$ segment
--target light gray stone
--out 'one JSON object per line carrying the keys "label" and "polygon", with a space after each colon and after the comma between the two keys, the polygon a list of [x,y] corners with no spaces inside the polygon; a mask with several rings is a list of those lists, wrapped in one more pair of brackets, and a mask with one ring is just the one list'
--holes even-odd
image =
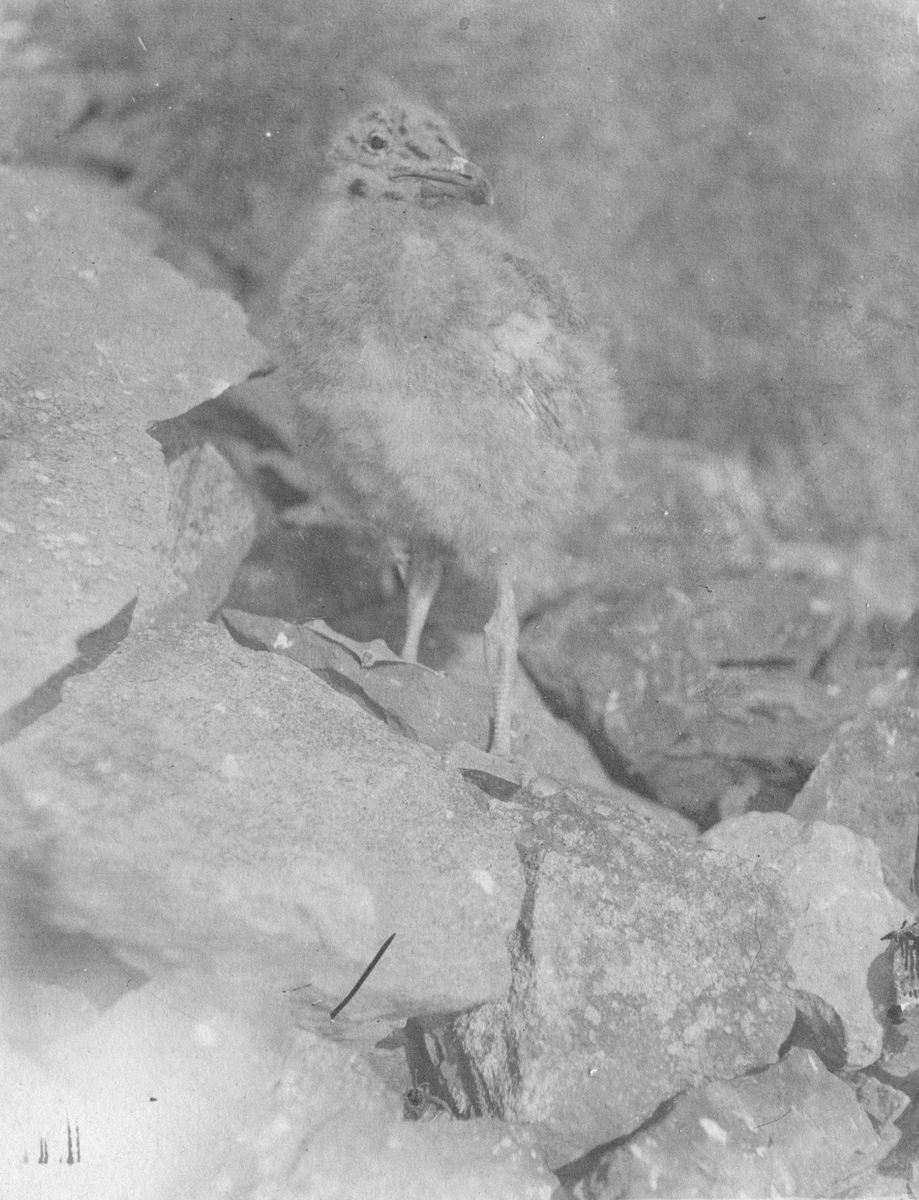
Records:
{"label": "light gray stone", "polygon": [[213,625],[132,634],[95,672],[68,684],[62,706],[26,730],[4,756],[0,810],[5,859],[41,877],[34,904],[47,919],[66,930],[81,930],[110,941],[122,957],[147,971],[164,962],[218,973],[256,991],[298,988],[305,1018],[323,1022],[391,932],[397,937],[352,1004],[337,1020],[343,1025],[369,1013],[455,1008],[503,995],[510,980],[506,940],[518,915],[523,879],[510,825],[432,751],[400,737],[296,662],[244,649]]}
{"label": "light gray stone", "polygon": [[829,1073],[814,1053],[794,1047],[780,1062],[755,1075],[724,1082],[714,1082],[680,1097],[658,1122],[610,1153],[573,1190],[578,1200],[629,1200],[640,1197],[779,1197],[826,1196],[835,1182],[868,1165],[884,1149],[850,1088]]}
{"label": "light gray stone", "polygon": [[607,819],[589,819],[579,802],[562,794],[526,810],[518,839],[527,874],[527,889],[511,948],[512,980],[509,995],[442,1022],[423,1021],[430,1051],[459,1108],[539,1125],[551,1165],[564,1162],[634,1129],[675,1092],[714,1077],[728,1077],[773,1061],[794,1020],[793,996],[786,986],[788,918],[772,877],[736,856],[715,853],[671,831],[637,805],[610,803]]}
{"label": "light gray stone", "polygon": [[[189,589],[189,577],[174,560],[173,504],[160,447],[146,432],[147,422],[183,411],[255,365],[262,351],[245,332],[243,314],[233,302],[217,292],[204,292],[151,255],[132,233],[141,223],[108,190],[61,173],[0,168],[0,434],[4,443],[0,463],[0,608],[5,614],[0,659],[0,712],[25,699],[35,688],[77,656],[80,637],[102,627],[139,596],[147,615]],[[221,467],[222,484],[206,521],[225,552],[247,520],[225,503],[234,492]]]}
{"label": "light gray stone", "polygon": [[878,850],[874,843],[842,826],[823,822],[803,823],[787,815],[750,813],[712,828],[702,839],[706,845],[773,870],[781,881],[794,915],[794,936],[787,958],[794,975],[794,986],[817,997],[837,1014],[842,1024],[846,1062],[850,1067],[864,1067],[876,1061],[881,1053],[884,1031],[884,1011],[889,1000],[873,985],[868,972],[886,954],[883,936],[911,914],[885,887]]}

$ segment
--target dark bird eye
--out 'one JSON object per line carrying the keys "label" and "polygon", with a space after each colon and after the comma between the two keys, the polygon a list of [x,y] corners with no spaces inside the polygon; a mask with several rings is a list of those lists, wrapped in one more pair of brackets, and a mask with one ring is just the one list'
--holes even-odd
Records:
{"label": "dark bird eye", "polygon": [[386,148],[387,144],[386,139],[376,134],[369,136],[367,143],[368,147],[376,152]]}

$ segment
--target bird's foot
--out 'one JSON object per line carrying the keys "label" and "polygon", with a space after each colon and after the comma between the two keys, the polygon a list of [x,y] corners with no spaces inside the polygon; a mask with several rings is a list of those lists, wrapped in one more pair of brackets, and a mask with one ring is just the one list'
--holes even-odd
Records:
{"label": "bird's foot", "polygon": [[493,691],[493,724],[490,751],[501,758],[510,758],[512,735],[511,725],[513,693],[517,659],[519,626],[516,610],[512,579],[508,568],[500,572],[497,606],[483,630],[486,668]]}
{"label": "bird's foot", "polygon": [[326,622],[320,619],[314,619],[304,623],[302,627],[342,647],[356,657],[363,669],[384,664],[399,664],[412,666],[435,674],[439,673],[413,659],[404,657],[392,651],[383,639],[375,639],[369,642],[362,642],[348,637],[331,628]]}

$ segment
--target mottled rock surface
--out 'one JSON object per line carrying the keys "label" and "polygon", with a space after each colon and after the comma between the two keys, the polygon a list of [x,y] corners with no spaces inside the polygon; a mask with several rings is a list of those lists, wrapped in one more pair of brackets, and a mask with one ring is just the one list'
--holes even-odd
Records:
{"label": "mottled rock surface", "polygon": [[[188,581],[171,553],[175,530],[162,452],[144,428],[149,421],[181,411],[255,364],[261,351],[245,333],[242,310],[220,293],[203,291],[151,256],[137,238],[142,225],[110,192],[59,172],[0,169],[0,439],[0,552],[4,561],[0,600],[5,619],[0,661],[0,715],[78,655],[77,640],[107,623],[139,596],[147,614],[187,590]],[[238,488],[220,468],[222,483],[207,510],[211,538],[230,561],[247,517],[239,514]]]}
{"label": "mottled rock surface", "polygon": [[786,986],[787,916],[771,875],[735,856],[719,854],[675,836],[636,806],[608,806],[605,817],[591,819],[562,793],[525,812],[519,840],[527,875],[526,893],[511,948],[512,979],[509,994],[444,1023],[428,1019],[421,1024],[441,1064],[440,1072],[460,1109],[534,1123],[542,1129],[552,1163],[562,1162],[634,1129],[673,1093],[708,1079],[730,1077],[774,1060],[793,1022],[793,996]]}

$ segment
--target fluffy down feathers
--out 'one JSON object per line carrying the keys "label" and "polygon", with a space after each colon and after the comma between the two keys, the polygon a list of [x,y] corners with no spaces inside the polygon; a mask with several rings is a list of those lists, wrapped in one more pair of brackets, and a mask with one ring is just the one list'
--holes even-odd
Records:
{"label": "fluffy down feathers", "polygon": [[289,275],[284,296],[286,356],[313,440],[318,423],[368,518],[393,535],[433,543],[475,573],[538,576],[568,525],[591,501],[598,471],[610,471],[618,435],[619,405],[606,369],[563,281],[538,268],[511,245],[481,209],[490,197],[487,183],[439,118],[421,109],[392,105],[363,114],[336,139],[329,157],[333,167],[306,251]]}

